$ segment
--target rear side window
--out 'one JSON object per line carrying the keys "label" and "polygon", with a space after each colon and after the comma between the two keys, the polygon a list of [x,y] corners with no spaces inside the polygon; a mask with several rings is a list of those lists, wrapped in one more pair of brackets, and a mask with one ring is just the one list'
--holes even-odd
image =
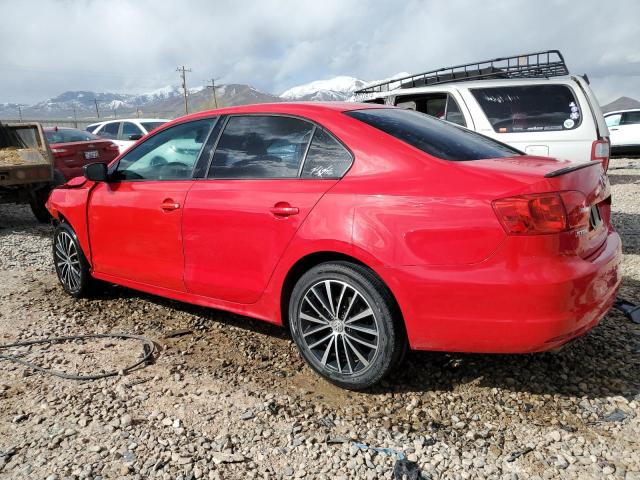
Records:
{"label": "rear side window", "polygon": [[340,178],[344,175],[351,165],[352,159],[350,152],[328,133],[320,128],[316,128],[313,138],[306,157],[302,172],[302,178]]}
{"label": "rear side window", "polygon": [[246,115],[230,117],[219,140],[208,176],[213,178],[256,179],[267,178],[296,178],[313,131],[313,124],[296,118],[281,116]]}
{"label": "rear side window", "polygon": [[378,109],[360,110],[344,112],[348,115],[359,120],[435,157],[446,160],[461,161],[508,157],[523,154],[517,150],[477,133],[434,118],[428,115],[413,111],[393,108],[395,109]]}
{"label": "rear side window", "polygon": [[116,139],[119,131],[120,122],[114,122],[112,123],[108,123],[103,126],[96,134],[103,138],[112,139]]}
{"label": "rear side window", "polygon": [[564,85],[532,85],[528,86],[513,86],[472,89],[471,91],[486,115],[496,133],[508,133],[569,130],[577,128],[580,124],[582,119],[582,113],[575,97],[571,89]]}

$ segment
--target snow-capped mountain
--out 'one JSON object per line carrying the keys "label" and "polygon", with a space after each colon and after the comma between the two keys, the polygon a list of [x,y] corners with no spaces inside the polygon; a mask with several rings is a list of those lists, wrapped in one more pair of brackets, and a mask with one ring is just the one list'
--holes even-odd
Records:
{"label": "snow-capped mountain", "polygon": [[354,91],[364,86],[368,82],[349,76],[337,76],[330,79],[313,81],[309,83],[293,87],[283,92],[280,96],[283,100],[314,101],[342,101],[351,96]]}
{"label": "snow-capped mountain", "polygon": [[[75,119],[95,119],[99,113],[99,118],[119,118],[141,116],[172,118],[184,114],[184,101],[181,87],[177,85],[170,85],[145,93],[139,94],[117,93],[103,93],[88,91],[68,91],[59,95],[31,105],[12,103],[0,103],[0,119],[18,119],[21,112],[23,119],[33,119],[42,120],[53,119],[69,121]],[[288,101],[343,101],[352,98],[354,91],[374,82],[368,82],[349,76],[338,76],[333,78],[315,81],[288,89],[278,96],[260,91],[249,85],[243,84],[222,84],[216,87],[216,98],[214,99],[212,89],[201,86],[189,88],[189,108],[191,112],[218,107],[258,103]],[[389,78],[397,78],[408,75],[401,73]]]}

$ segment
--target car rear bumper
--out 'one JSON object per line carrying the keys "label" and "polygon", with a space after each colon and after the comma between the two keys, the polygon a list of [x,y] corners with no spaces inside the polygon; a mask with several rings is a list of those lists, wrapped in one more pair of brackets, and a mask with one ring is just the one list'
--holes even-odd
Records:
{"label": "car rear bumper", "polygon": [[612,306],[620,280],[618,269],[622,254],[620,237],[614,231],[610,231],[604,244],[591,257],[584,259],[574,256],[527,256],[510,254],[509,245],[505,245],[498,254],[487,261],[474,265],[447,267],[410,266],[385,268],[382,274],[396,296],[403,314],[411,347],[415,349],[467,352],[502,353],[523,353],[549,350],[558,347],[587,332],[597,324]]}

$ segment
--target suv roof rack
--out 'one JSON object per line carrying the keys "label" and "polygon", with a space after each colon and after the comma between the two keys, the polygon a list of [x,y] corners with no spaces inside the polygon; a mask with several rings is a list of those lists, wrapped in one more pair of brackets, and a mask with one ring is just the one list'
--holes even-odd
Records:
{"label": "suv roof rack", "polygon": [[442,68],[374,84],[355,91],[355,95],[370,94],[406,88],[419,87],[444,83],[474,80],[514,78],[545,78],[568,75],[569,71],[559,50],[543,51],[506,57]]}

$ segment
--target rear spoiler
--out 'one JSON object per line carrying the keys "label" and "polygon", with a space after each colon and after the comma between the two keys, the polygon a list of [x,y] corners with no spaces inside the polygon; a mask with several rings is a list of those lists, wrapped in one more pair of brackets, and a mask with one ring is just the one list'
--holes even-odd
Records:
{"label": "rear spoiler", "polygon": [[555,177],[574,171],[592,166],[598,165],[602,165],[602,162],[598,161],[590,161],[590,162],[578,164],[573,166],[567,167],[562,168],[548,173],[543,176],[546,178],[551,178]]}

